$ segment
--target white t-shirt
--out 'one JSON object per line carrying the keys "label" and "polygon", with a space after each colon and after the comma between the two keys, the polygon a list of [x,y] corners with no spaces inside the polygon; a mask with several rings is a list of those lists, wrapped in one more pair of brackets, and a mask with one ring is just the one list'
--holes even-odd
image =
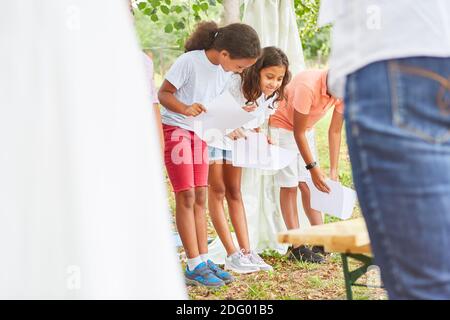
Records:
{"label": "white t-shirt", "polygon": [[[276,95],[268,99],[265,98],[262,94],[256,101],[258,106],[255,111],[252,112],[257,118],[242,126],[246,129],[252,129],[260,127],[265,121],[267,119],[275,112],[274,106],[274,100],[276,99]],[[242,91],[242,80],[240,75],[234,74],[231,78],[228,85],[228,89],[232,96],[244,107],[247,101]]]}
{"label": "white t-shirt", "polygon": [[[188,105],[195,103],[200,103],[204,105],[211,101],[223,92],[233,72],[227,72],[219,65],[215,65],[209,61],[204,50],[195,50],[183,54],[177,59],[166,74],[165,79],[177,88],[177,90],[174,95],[178,100]],[[161,108],[162,123],[168,125],[177,126],[189,130],[193,129],[185,122],[186,116],[171,111],[165,108]]]}
{"label": "white t-shirt", "polygon": [[450,57],[450,0],[429,0],[425,1],[413,0],[322,0],[320,13],[319,24],[333,23],[332,40],[332,51],[330,59],[329,86],[333,94],[342,97],[345,84],[345,76],[373,62],[390,59],[419,56]]}

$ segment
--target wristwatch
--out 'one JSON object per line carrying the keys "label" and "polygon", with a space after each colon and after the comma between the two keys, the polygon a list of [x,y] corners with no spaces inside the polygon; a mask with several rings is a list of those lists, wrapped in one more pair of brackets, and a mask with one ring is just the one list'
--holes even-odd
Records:
{"label": "wristwatch", "polygon": [[305,166],[306,169],[309,170],[317,166],[317,162],[315,161]]}

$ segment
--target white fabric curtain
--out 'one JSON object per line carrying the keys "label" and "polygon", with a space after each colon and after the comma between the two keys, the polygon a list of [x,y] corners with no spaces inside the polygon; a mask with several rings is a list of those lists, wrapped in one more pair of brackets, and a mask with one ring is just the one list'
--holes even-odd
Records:
{"label": "white fabric curtain", "polygon": [[[274,182],[274,172],[252,169],[243,169],[241,190],[245,207],[248,222],[249,236],[251,248],[259,252],[269,249],[282,254],[286,252],[287,247],[277,242],[277,233],[286,230],[279,203],[279,189]],[[294,75],[305,68],[304,58],[292,0],[247,0],[244,7],[243,22],[252,26],[257,32],[260,38],[262,47],[269,46],[277,46],[287,54],[290,62],[290,71]],[[209,246],[210,257],[217,263],[223,263],[226,253],[221,241],[217,237]],[[300,193],[297,200],[301,227],[310,226],[309,222],[304,213]],[[237,247],[236,235],[233,235]],[[267,132],[267,121],[264,126]]]}
{"label": "white fabric curtain", "polygon": [[294,9],[293,0],[244,0],[244,7],[243,22],[252,26],[257,32],[260,38],[262,46],[276,46],[283,50],[287,55],[290,61],[290,68],[293,75],[297,74],[301,70],[305,69],[305,65],[302,47]]}
{"label": "white fabric curtain", "polygon": [[20,0],[22,1],[0,1],[0,299],[184,299],[186,294],[171,232],[157,133],[142,60],[127,2],[122,0]]}

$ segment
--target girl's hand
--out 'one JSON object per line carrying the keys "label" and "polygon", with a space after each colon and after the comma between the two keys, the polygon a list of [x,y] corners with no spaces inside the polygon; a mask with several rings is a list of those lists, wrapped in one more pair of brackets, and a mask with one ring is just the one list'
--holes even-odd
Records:
{"label": "girl's hand", "polygon": [[326,193],[330,193],[330,189],[328,185],[326,184],[325,179],[326,178],[323,174],[319,167],[316,166],[310,170],[312,180],[315,186],[318,190]]}
{"label": "girl's hand", "polygon": [[239,128],[238,128],[227,135],[230,139],[235,140],[239,139],[244,138],[246,139],[247,137],[243,129]]}
{"label": "girl's hand", "polygon": [[[266,137],[268,144],[274,144],[271,138],[267,135],[266,135],[263,133]],[[260,133],[261,131],[261,129],[259,128],[255,128],[251,130],[256,133]]]}
{"label": "girl's hand", "polygon": [[339,174],[337,170],[330,169],[330,179],[337,182],[339,181]]}
{"label": "girl's hand", "polygon": [[186,108],[184,114],[187,116],[191,116],[195,117],[199,115],[203,112],[207,112],[206,108],[201,104],[197,103],[194,103]]}
{"label": "girl's hand", "polygon": [[248,112],[252,112],[256,110],[257,106],[254,104],[250,104],[252,105],[247,105],[241,108],[244,110]]}

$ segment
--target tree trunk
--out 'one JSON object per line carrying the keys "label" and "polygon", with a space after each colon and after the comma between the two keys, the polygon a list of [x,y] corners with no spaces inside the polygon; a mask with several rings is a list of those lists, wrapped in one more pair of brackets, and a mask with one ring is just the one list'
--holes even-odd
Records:
{"label": "tree trunk", "polygon": [[222,23],[222,25],[229,25],[227,24],[233,23],[240,22],[240,1],[238,0],[225,0],[223,1],[224,13]]}

